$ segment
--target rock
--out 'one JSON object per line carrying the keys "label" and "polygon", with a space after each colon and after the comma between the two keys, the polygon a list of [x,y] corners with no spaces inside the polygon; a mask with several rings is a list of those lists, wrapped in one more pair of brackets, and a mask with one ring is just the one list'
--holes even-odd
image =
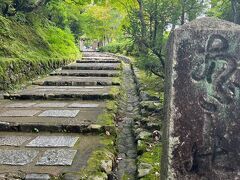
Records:
{"label": "rock", "polygon": [[[240,165],[240,133],[239,129],[240,125],[240,88],[240,72],[239,68],[240,60],[240,26],[236,24],[212,18],[205,17],[191,22],[175,29],[170,37],[168,51],[168,58],[166,65],[165,92],[165,104],[164,137],[163,150],[161,179],[239,179]],[[197,159],[197,164],[194,163],[194,159]],[[231,168],[231,173],[227,170]]]}
{"label": "rock", "polygon": [[153,135],[152,133],[153,138],[155,141],[159,141],[161,138],[161,132],[157,130],[153,131]]}
{"label": "rock", "polygon": [[151,130],[160,129],[161,128],[161,124],[159,123],[154,123],[150,122],[146,124],[146,129]]}
{"label": "rock", "polygon": [[101,168],[105,173],[110,174],[112,171],[113,165],[112,160],[102,160],[101,163]]}
{"label": "rock", "polygon": [[139,134],[140,132],[145,131],[141,128],[137,128],[135,131],[135,134]]}
{"label": "rock", "polygon": [[140,103],[140,107],[145,109],[146,110],[152,112],[150,111],[155,111],[160,109],[161,107],[161,103],[154,101],[143,101]]}
{"label": "rock", "polygon": [[103,127],[100,125],[96,124],[92,124],[88,126],[88,129],[91,131],[101,131]]}
{"label": "rock", "polygon": [[50,176],[47,174],[37,174],[33,173],[35,174],[27,174],[25,178],[25,180],[50,180]]}
{"label": "rock", "polygon": [[138,178],[141,178],[149,174],[153,168],[152,165],[151,165],[147,163],[140,163],[138,167]]}
{"label": "rock", "polygon": [[145,140],[152,136],[152,134],[146,131],[141,131],[137,137],[137,140]]}
{"label": "rock", "polygon": [[127,107],[127,111],[129,112],[132,112],[134,109],[134,107],[130,105]]}

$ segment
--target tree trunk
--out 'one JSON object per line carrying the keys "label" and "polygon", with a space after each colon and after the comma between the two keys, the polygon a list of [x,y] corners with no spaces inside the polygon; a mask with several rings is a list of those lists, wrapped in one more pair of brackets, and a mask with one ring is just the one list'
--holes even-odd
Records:
{"label": "tree trunk", "polygon": [[143,3],[142,0],[137,0],[139,5],[139,17],[141,24],[142,37],[145,37],[146,33],[146,24],[144,18],[144,12],[142,11],[144,11],[143,7]]}
{"label": "tree trunk", "polygon": [[185,24],[185,5],[186,4],[182,3],[182,7],[181,16],[181,25]]}

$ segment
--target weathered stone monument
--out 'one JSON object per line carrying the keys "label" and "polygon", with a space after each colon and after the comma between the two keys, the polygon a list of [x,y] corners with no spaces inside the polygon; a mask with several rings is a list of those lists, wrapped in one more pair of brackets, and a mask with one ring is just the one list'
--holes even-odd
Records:
{"label": "weathered stone monument", "polygon": [[235,180],[240,179],[240,26],[232,23],[211,18],[202,18],[182,26],[174,31],[171,36],[169,43],[169,58],[166,65],[165,108],[164,136],[164,148],[163,153],[161,179],[193,180],[197,179],[204,180]]}

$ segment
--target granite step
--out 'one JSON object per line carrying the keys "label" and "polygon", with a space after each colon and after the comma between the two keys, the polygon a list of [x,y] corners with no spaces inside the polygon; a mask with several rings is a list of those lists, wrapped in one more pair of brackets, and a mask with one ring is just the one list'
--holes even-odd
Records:
{"label": "granite step", "polygon": [[110,77],[78,77],[60,76],[51,76],[43,79],[38,80],[34,82],[33,81],[33,85],[47,86],[110,86],[114,85],[118,86],[120,85],[120,81],[118,79]]}
{"label": "granite step", "polygon": [[23,99],[21,100],[28,99],[36,99],[34,100],[41,99],[47,99],[51,100],[58,99],[71,99],[92,100],[99,100],[110,99],[114,99],[116,94],[112,90],[113,87],[106,86],[85,86],[81,87],[77,86],[31,86],[26,89],[18,91],[18,92],[6,94],[4,96],[5,99]]}
{"label": "granite step", "polygon": [[56,75],[57,77],[58,75],[63,76],[71,76],[88,77],[118,77],[120,75],[120,71],[114,70],[107,70],[109,71],[103,70],[60,70],[53,72],[49,75],[54,76]]}
{"label": "granite step", "polygon": [[119,63],[72,63],[72,64],[65,66],[61,69],[65,70],[121,70],[121,64]]}
{"label": "granite step", "polygon": [[88,57],[82,57],[82,59],[87,60],[118,60],[116,58],[107,56],[106,57],[102,56],[101,57],[97,56],[90,56]]}
{"label": "granite step", "polygon": [[97,52],[83,52],[83,57],[113,57],[110,55],[105,53]]}
{"label": "granite step", "polygon": [[91,132],[91,133],[99,131],[100,132],[104,132],[105,125],[102,125],[102,128],[96,129],[92,125],[96,124],[100,124],[98,116],[104,113],[104,110],[107,104],[103,101],[42,101],[38,100],[32,101],[28,100],[24,101],[20,101],[16,100],[12,101],[8,100],[0,100],[0,131],[10,131],[31,132],[35,131],[39,132],[66,132],[87,133]]}
{"label": "granite step", "polygon": [[121,63],[121,61],[120,60],[112,59],[101,59],[87,58],[83,58],[82,60],[78,60],[75,62],[80,63]]}

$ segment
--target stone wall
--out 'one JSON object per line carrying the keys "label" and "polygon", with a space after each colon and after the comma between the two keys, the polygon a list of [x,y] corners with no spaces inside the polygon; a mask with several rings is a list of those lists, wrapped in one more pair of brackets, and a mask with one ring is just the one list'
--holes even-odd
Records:
{"label": "stone wall", "polygon": [[2,91],[13,88],[14,87],[19,84],[23,83],[25,81],[30,80],[37,77],[48,73],[55,69],[59,68],[71,62],[71,60],[67,60],[63,59],[61,60],[57,59],[43,60],[34,61],[24,60],[15,59],[17,60],[13,60],[5,61],[0,63],[0,91]]}

